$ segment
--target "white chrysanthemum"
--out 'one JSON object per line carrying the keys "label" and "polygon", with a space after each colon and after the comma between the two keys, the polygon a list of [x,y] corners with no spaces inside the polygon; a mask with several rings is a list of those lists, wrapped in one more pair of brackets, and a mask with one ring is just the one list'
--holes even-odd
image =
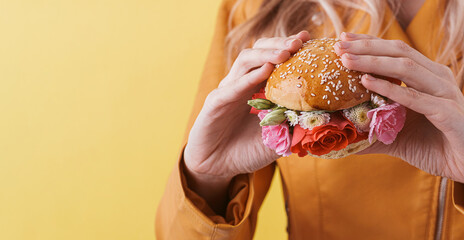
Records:
{"label": "white chrysanthemum", "polygon": [[351,121],[359,132],[368,132],[370,128],[369,126],[370,122],[370,120],[367,116],[367,112],[372,109],[367,102],[360,104],[351,108],[343,110],[343,115]]}
{"label": "white chrysanthemum", "polygon": [[375,93],[371,94],[371,101],[373,104],[375,108],[379,107],[386,104],[386,102],[384,98],[377,94],[373,94]]}
{"label": "white chrysanthemum", "polygon": [[301,112],[301,113],[298,117],[298,122],[301,127],[305,129],[309,129],[310,130],[317,126],[323,125],[328,123],[330,120],[330,115],[331,114],[317,111],[312,111],[314,112]]}
{"label": "white chrysanthemum", "polygon": [[295,126],[298,122],[298,114],[294,111],[290,110],[286,110],[288,111],[285,111],[285,114],[288,121],[291,126]]}

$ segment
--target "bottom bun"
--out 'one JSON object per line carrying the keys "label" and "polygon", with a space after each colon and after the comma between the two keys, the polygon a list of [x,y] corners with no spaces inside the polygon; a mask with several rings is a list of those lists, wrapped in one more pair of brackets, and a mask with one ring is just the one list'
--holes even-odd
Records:
{"label": "bottom bun", "polygon": [[350,144],[345,148],[337,151],[332,151],[326,154],[320,156],[312,154],[308,151],[308,155],[311,156],[319,158],[328,159],[336,159],[345,157],[363,150],[370,146],[372,144],[376,141],[376,140],[375,136],[371,144],[368,139],[362,140],[358,142]]}

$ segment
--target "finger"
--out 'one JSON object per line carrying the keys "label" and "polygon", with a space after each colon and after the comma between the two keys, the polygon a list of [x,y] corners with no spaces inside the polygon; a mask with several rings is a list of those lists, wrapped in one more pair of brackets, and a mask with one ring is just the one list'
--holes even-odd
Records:
{"label": "finger", "polygon": [[347,32],[342,32],[340,35],[340,40],[345,41],[349,41],[363,39],[379,39],[376,37],[371,35],[365,34],[359,34]]}
{"label": "finger", "polygon": [[381,56],[353,55],[355,54],[343,54],[341,58],[343,65],[349,69],[399,79],[403,81],[407,85],[419,91],[432,95],[442,97],[452,97],[451,84],[445,81],[443,81],[437,76],[427,69],[408,58],[397,58]]}
{"label": "finger", "polygon": [[369,39],[358,39],[360,40],[345,41],[341,41],[335,44],[334,48],[336,53],[340,56],[346,53],[350,53],[360,55],[386,56],[395,57],[404,57],[409,58],[426,68],[437,75],[442,76],[447,73],[443,66],[431,60],[404,42],[400,40]]}
{"label": "finger", "polygon": [[[221,81],[220,85],[224,85],[231,81],[234,81],[253,69],[261,66],[265,63],[268,62],[276,64],[281,63],[288,59],[290,55],[302,47],[303,43],[310,39],[308,31],[302,31],[297,34],[291,36],[287,38],[262,38],[258,40],[253,48],[242,50],[233,65],[228,75]],[[272,54],[260,54],[259,51],[263,52],[267,52],[270,50],[276,50],[272,53],[279,56],[272,56]],[[259,52],[252,52],[256,49]]]}
{"label": "finger", "polygon": [[294,38],[292,37],[287,38],[281,37],[283,38],[261,38],[257,40],[253,46],[253,49],[281,49],[290,51],[293,50],[298,49],[302,44],[303,43],[301,39]]}
{"label": "finger", "polygon": [[382,95],[412,110],[425,115],[426,116],[433,114],[436,109],[432,107],[436,105],[439,101],[439,98],[430,95],[416,90],[412,88],[399,86],[388,81],[376,78],[369,74],[366,74],[362,76],[361,80],[364,87],[371,91]]}
{"label": "finger", "polygon": [[309,33],[307,31],[303,31],[299,33],[298,34],[287,37],[262,38],[258,39],[255,43],[253,47],[253,48],[276,49],[281,49],[289,51],[293,53],[294,52],[301,48],[302,44],[310,39]]}
{"label": "finger", "polygon": [[290,37],[294,37],[299,38],[303,41],[307,41],[310,40],[310,35],[308,31],[304,30],[300,31],[299,33],[289,36]]}
{"label": "finger", "polygon": [[240,98],[249,91],[253,89],[257,86],[263,82],[268,79],[274,68],[274,65],[270,63],[265,63],[264,65],[256,69],[245,75],[236,81],[232,82],[220,88],[225,90],[220,92],[224,101],[224,103],[228,103]]}
{"label": "finger", "polygon": [[455,101],[430,95],[408,87],[402,87],[381,79],[365,74],[362,78],[362,83],[367,89],[385,96],[402,105],[418,113],[422,114],[436,127],[441,131],[445,133],[451,131],[450,127],[456,122],[459,122],[454,120],[457,105]]}
{"label": "finger", "polygon": [[290,57],[290,53],[286,50],[274,49],[246,49],[241,51],[239,55],[233,65],[229,73],[228,79],[230,79],[230,81],[234,81],[247,73],[253,69],[261,66],[268,62],[270,63],[277,64],[281,63],[285,61]]}

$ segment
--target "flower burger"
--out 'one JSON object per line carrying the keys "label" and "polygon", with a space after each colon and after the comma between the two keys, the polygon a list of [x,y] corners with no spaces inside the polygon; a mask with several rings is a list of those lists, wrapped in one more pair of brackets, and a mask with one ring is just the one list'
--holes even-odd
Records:
{"label": "flower burger", "polygon": [[266,87],[252,97],[247,103],[252,106],[251,113],[257,114],[261,121],[263,143],[281,156],[287,156],[294,153],[301,157],[308,155],[324,158],[341,158],[365,149],[377,140],[390,145],[404,125],[407,110],[402,106],[368,90],[361,83],[361,78],[364,73],[350,70],[344,67],[339,56],[335,52],[333,46],[339,40],[330,38],[323,39],[314,39],[304,43],[301,49],[285,62],[277,65],[267,81]]}

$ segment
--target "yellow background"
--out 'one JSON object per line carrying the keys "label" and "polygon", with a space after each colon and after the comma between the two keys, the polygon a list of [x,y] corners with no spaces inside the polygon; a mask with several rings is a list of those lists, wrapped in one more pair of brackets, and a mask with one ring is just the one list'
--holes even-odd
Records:
{"label": "yellow background", "polygon": [[[78,0],[9,1],[0,0],[0,239],[113,239],[154,239],[154,218],[157,205],[163,192],[168,175],[175,163],[205,58],[211,41],[219,0],[176,1]],[[276,175],[270,192],[261,212],[255,239],[285,239],[286,218],[284,213],[279,176]]]}

